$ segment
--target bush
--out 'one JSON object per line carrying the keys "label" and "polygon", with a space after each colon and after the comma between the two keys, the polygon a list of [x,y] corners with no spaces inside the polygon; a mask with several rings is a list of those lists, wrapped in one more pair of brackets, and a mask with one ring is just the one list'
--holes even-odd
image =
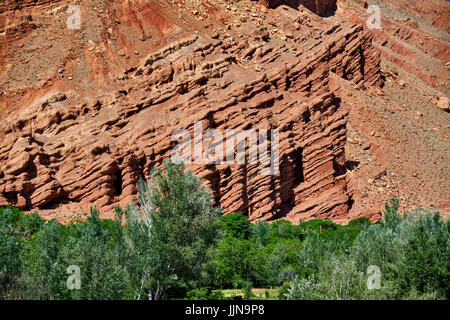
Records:
{"label": "bush", "polygon": [[255,298],[255,296],[252,291],[253,287],[252,283],[249,281],[243,281],[242,285],[243,297],[244,300],[250,300],[254,298]]}
{"label": "bush", "polygon": [[438,213],[435,214],[416,212],[416,215],[410,218],[415,222],[404,222],[412,224],[407,229],[408,235],[408,239],[404,247],[399,269],[402,279],[401,285],[404,291],[410,288],[415,290],[420,294],[425,294],[432,293],[441,297],[450,298],[450,251],[449,222],[444,223]]}
{"label": "bush", "polygon": [[39,216],[39,214],[35,211],[32,213],[27,215],[23,215],[23,216],[19,224],[19,230],[27,237],[29,237],[41,230],[45,223],[45,219]]}
{"label": "bush", "polygon": [[306,299],[310,300],[315,299],[339,300],[360,299],[365,298],[366,287],[364,274],[357,270],[355,262],[344,257],[333,257],[322,264],[322,269],[318,273],[305,278],[297,278],[292,281],[284,294],[284,298],[289,300],[302,299]]}
{"label": "bush", "polygon": [[300,279],[297,277],[291,281],[286,283],[283,287],[282,292],[280,292],[281,296],[280,298],[288,300],[309,300],[313,299],[316,282],[315,283],[314,277],[308,278],[304,278]]}

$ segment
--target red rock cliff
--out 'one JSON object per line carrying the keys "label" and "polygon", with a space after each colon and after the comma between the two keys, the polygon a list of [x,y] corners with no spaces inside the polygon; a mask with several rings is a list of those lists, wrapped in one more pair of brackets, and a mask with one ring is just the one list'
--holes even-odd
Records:
{"label": "red rock cliff", "polygon": [[[53,40],[43,43],[50,46],[42,52],[37,43],[34,51],[19,50],[8,55],[9,61],[20,61],[21,56],[26,57],[41,79],[40,85],[28,78],[27,70],[21,70],[15,78],[8,63],[2,76],[8,79],[4,89],[0,150],[0,205],[12,204],[24,209],[49,208],[68,203],[97,204],[107,216],[116,204],[124,205],[136,199],[136,183],[140,177],[148,177],[151,168],[170,157],[176,144],[171,138],[176,129],[185,129],[193,133],[195,122],[201,122],[204,130],[214,128],[224,133],[228,129],[279,129],[279,172],[272,176],[259,174],[265,164],[226,165],[190,165],[191,170],[203,177],[226,213],[244,211],[251,220],[286,218],[295,222],[312,218],[341,218],[347,214],[349,199],[346,191],[344,146],[346,139],[347,112],[343,102],[330,87],[330,71],[361,86],[381,85],[380,57],[371,44],[371,36],[359,26],[346,23],[337,17],[327,21],[306,11],[280,6],[271,11],[242,0],[239,7],[220,2],[215,6],[183,8],[163,2],[116,2],[111,6],[100,7],[97,0],[95,10],[85,17],[85,29],[75,32],[65,45],[73,46],[76,55],[57,45],[67,33],[62,19],[58,28],[36,13],[31,20],[39,26],[20,36],[28,41],[53,33]],[[41,12],[60,12],[51,4],[45,4]],[[53,63],[48,68],[41,63],[53,55]],[[98,21],[106,21],[106,26],[99,30]],[[61,50],[53,53],[53,45]]]}

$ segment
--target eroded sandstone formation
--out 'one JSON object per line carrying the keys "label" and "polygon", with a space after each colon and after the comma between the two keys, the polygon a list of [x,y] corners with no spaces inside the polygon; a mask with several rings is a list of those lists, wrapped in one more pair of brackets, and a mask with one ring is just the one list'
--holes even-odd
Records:
{"label": "eroded sandstone formation", "polygon": [[[198,18],[208,15],[199,10],[182,18],[192,20],[191,27],[200,21],[206,28],[190,29],[172,22],[175,27],[166,27],[165,44],[160,41],[148,55],[134,64],[126,58],[124,71],[108,81],[109,89],[98,95],[88,94],[90,88],[83,89],[86,94],[81,96],[76,90],[61,90],[63,80],[55,80],[54,87],[8,115],[2,114],[0,150],[0,205],[11,204],[23,209],[49,208],[68,203],[84,203],[98,206],[106,217],[115,205],[125,205],[136,199],[136,181],[148,177],[151,169],[170,157],[176,144],[171,138],[175,130],[185,129],[192,133],[196,122],[202,122],[203,130],[214,128],[224,133],[228,129],[279,129],[279,171],[274,175],[260,175],[264,163],[188,165],[194,172],[203,178],[225,213],[245,212],[251,220],[285,218],[295,222],[313,218],[343,218],[347,213],[350,200],[346,190],[344,145],[346,141],[347,108],[330,84],[330,71],[360,86],[380,86],[383,82],[380,71],[380,57],[372,45],[371,35],[360,26],[347,23],[336,17],[327,21],[304,10],[282,5],[273,10],[257,7],[250,1],[240,1],[239,12],[225,2],[216,4],[208,22]],[[140,8],[156,13],[177,10],[177,6],[156,6],[158,2],[140,3]],[[154,20],[147,20],[146,24],[155,24]]]}
{"label": "eroded sandstone formation", "polygon": [[372,29],[374,45],[388,64],[393,65],[401,71],[400,75],[404,82],[415,82],[418,87],[429,87],[436,95],[448,96],[450,91],[450,65],[449,61],[450,53],[450,39],[449,35],[450,29],[450,5],[448,1],[434,0],[418,0],[413,2],[404,0],[368,1],[338,0],[339,10],[337,14],[346,17],[349,21],[362,24],[366,29],[367,21],[372,14],[367,12],[368,4],[379,6],[381,29]]}
{"label": "eroded sandstone formation", "polygon": [[333,14],[337,8],[336,0],[318,0],[320,1],[314,0],[262,0],[258,1],[269,8],[275,8],[283,4],[297,9],[300,5],[305,7],[317,14],[321,16],[325,16]]}

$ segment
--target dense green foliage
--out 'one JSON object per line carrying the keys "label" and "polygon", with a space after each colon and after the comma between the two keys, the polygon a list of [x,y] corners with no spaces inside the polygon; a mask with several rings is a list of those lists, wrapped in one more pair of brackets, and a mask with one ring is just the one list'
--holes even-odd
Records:
{"label": "dense green foliage", "polygon": [[[220,208],[212,208],[212,197],[201,184],[200,180],[190,172],[184,174],[184,167],[167,162],[163,170],[154,169],[149,180],[138,184],[140,206],[130,205],[125,211],[117,207],[115,220],[100,219],[97,209],[91,209],[91,214],[85,221],[80,219],[64,226],[53,219],[47,223],[36,214],[25,215],[15,208],[0,208],[0,294],[3,298],[20,299],[159,299],[180,295],[184,296],[186,292],[205,285],[208,273],[209,262],[215,244],[224,236],[219,226]],[[69,289],[67,280],[71,274],[70,266],[78,266],[80,271],[80,289]]]}
{"label": "dense green foliage", "polygon": [[[173,290],[172,296],[178,292],[193,289],[205,284],[207,279],[207,263],[210,258],[212,246],[223,237],[218,226],[221,209],[212,207],[213,198],[201,184],[200,180],[190,172],[185,174],[183,165],[175,165],[170,161],[165,164],[164,171],[158,168],[153,171],[150,180],[145,183],[141,181],[138,185],[140,207],[132,205],[128,207],[126,232],[133,259],[132,268],[138,276],[135,280],[134,286],[138,286],[140,291],[145,289],[151,299],[168,298],[168,289]],[[141,297],[145,292],[136,292],[135,297]]]}
{"label": "dense green foliage", "polygon": [[[200,180],[190,172],[185,173],[184,167],[167,162],[163,169],[154,169],[149,180],[138,184],[139,205],[132,204],[124,209],[117,206],[115,219],[101,219],[95,207],[88,218],[65,225],[53,220],[46,222],[36,213],[27,215],[12,207],[0,208],[0,298],[8,299],[225,299],[221,290],[242,289],[243,299],[259,299],[252,292],[252,288],[278,288],[278,299],[450,299],[450,272],[450,223],[443,221],[439,214],[420,210],[402,215],[398,213],[398,202],[394,197],[386,207],[386,212],[382,221],[374,225],[364,218],[355,219],[345,226],[324,220],[312,220],[296,226],[285,220],[250,223],[245,215],[238,213],[220,217],[220,208],[214,208],[212,196],[202,185]],[[80,273],[80,288],[69,288],[70,266],[78,266]],[[379,271],[379,286],[369,287],[369,281]]]}
{"label": "dense green foliage", "polygon": [[[352,244],[347,246],[340,244],[336,246],[318,239],[312,243],[307,239],[304,244],[304,248],[311,246],[313,250],[304,250],[302,257],[303,265],[310,259],[313,272],[305,272],[283,288],[282,297],[293,299],[449,299],[450,295],[449,285],[450,281],[450,239],[449,235],[450,227],[449,221],[443,222],[438,213],[432,214],[423,210],[417,210],[413,213],[398,214],[398,201],[394,197],[386,207],[386,212],[384,218],[380,223],[364,227],[354,239]],[[380,273],[380,288],[368,289],[368,280],[371,275],[370,266],[378,266]]]}
{"label": "dense green foliage", "polygon": [[240,213],[234,213],[220,217],[219,225],[226,234],[228,236],[240,239],[248,239],[252,231],[252,225],[246,216]]}

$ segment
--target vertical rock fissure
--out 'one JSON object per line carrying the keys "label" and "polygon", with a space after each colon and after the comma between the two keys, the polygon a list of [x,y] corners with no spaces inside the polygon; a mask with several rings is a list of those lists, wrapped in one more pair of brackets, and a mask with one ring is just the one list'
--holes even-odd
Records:
{"label": "vertical rock fissure", "polygon": [[122,194],[123,189],[123,185],[122,170],[119,169],[114,175],[115,177],[113,186],[115,191],[116,196],[121,196]]}

